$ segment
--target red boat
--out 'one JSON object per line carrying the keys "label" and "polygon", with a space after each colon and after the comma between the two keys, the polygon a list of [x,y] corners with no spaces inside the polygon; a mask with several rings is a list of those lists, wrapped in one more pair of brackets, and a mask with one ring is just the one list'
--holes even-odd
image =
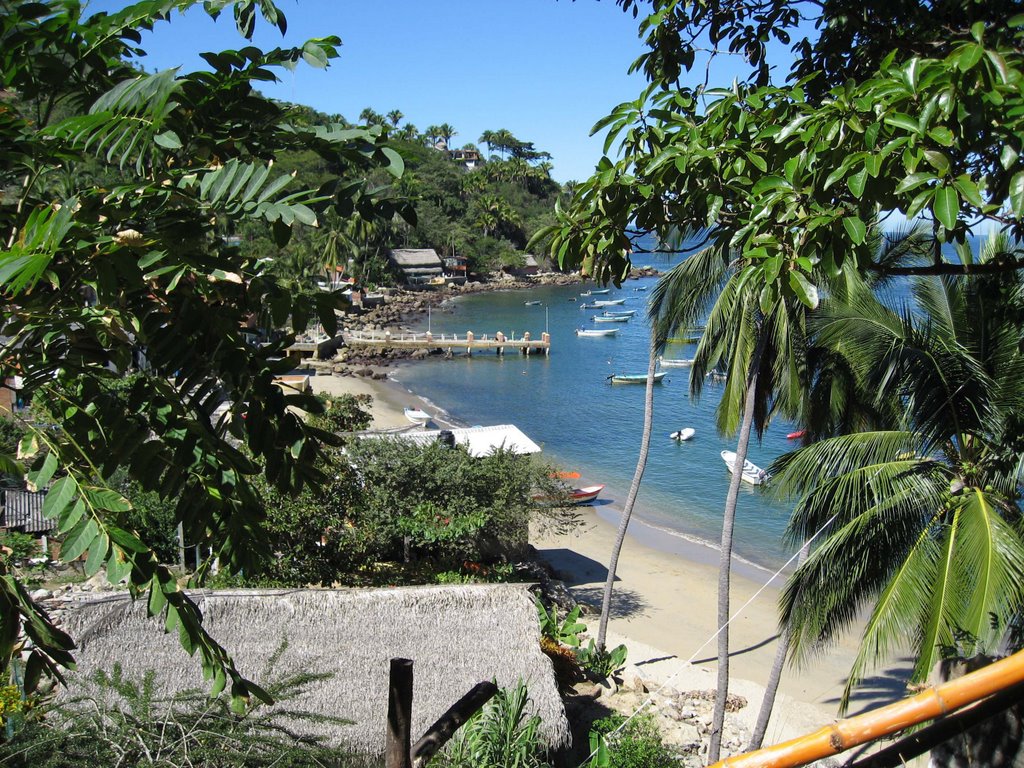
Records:
{"label": "red boat", "polygon": [[796,431],[787,434],[787,439],[798,439],[802,438],[806,435],[807,431],[804,429]]}
{"label": "red boat", "polygon": [[570,495],[571,504],[578,505],[588,503],[594,501],[605,487],[604,483],[599,485],[589,486],[573,489]]}

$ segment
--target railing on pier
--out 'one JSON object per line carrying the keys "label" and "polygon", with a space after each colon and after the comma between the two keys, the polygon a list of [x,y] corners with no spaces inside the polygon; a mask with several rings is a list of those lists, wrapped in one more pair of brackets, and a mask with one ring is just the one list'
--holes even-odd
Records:
{"label": "railing on pier", "polygon": [[464,335],[422,332],[361,331],[346,331],[343,335],[345,344],[349,346],[367,346],[397,349],[434,349],[453,352],[457,349],[465,349],[470,356],[474,351],[494,349],[499,355],[503,354],[505,349],[514,349],[528,355],[535,351],[550,354],[550,333],[542,332],[540,339],[533,339],[528,331],[516,340],[514,333],[510,338],[501,332],[491,335],[486,334],[478,336],[471,331],[467,331]]}

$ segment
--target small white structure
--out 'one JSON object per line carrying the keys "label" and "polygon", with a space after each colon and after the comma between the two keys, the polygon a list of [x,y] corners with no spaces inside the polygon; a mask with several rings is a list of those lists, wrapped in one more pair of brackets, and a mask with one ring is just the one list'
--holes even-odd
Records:
{"label": "small white structure", "polygon": [[542,449],[514,425],[495,425],[493,426],[477,426],[466,428],[456,428],[449,430],[430,430],[402,433],[380,434],[367,434],[363,437],[389,437],[424,445],[439,441],[443,432],[450,432],[456,443],[465,446],[470,455],[476,457],[486,456],[502,448],[521,455],[539,453]]}

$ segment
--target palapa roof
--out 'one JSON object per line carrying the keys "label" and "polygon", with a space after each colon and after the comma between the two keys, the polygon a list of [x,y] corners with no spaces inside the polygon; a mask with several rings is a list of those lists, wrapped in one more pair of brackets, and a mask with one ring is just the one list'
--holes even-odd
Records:
{"label": "palapa roof", "polygon": [[434,249],[394,249],[389,252],[389,257],[400,269],[421,268],[442,268],[442,261]]}
{"label": "palapa roof", "polygon": [[[478,457],[486,456],[498,449],[506,449],[518,454],[531,454],[541,452],[542,448],[529,438],[516,425],[494,425],[492,426],[477,426],[466,428],[453,428],[449,430],[454,436],[456,443],[464,445],[471,456]],[[424,445],[438,440],[442,430],[425,430],[413,432],[388,434],[384,435],[368,433],[362,437],[389,437]]]}
{"label": "palapa roof", "polygon": [[[513,687],[520,678],[527,683],[533,712],[542,717],[541,735],[552,747],[564,746],[570,739],[564,709],[555,685],[550,660],[540,651],[536,608],[525,585],[502,584],[341,590],[239,590],[191,593],[203,612],[205,627],[230,651],[240,671],[258,684],[298,673],[331,673],[331,678],[315,683],[302,697],[283,706],[352,720],[353,725],[305,725],[289,722],[289,727],[371,754],[382,754],[387,710],[389,659],[400,656],[414,660],[413,741],[478,681],[495,679],[501,687]],[[140,678],[151,668],[165,692],[206,688],[198,661],[190,659],[178,643],[177,633],[164,634],[161,620],[146,619],[145,600],[133,605],[127,595],[121,594],[71,605],[63,625],[79,643],[77,675],[90,676],[98,669],[110,671],[116,663]]]}

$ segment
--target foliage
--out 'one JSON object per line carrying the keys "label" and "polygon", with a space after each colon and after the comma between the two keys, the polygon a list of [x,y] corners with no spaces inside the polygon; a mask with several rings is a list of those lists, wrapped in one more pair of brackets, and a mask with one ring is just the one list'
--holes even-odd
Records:
{"label": "foliage", "polygon": [[541,637],[578,649],[580,645],[579,635],[587,631],[587,626],[579,621],[581,607],[577,604],[560,622],[558,616],[558,606],[553,604],[550,609],[546,608],[539,598],[534,597],[537,609],[540,626]]}
{"label": "foliage", "polygon": [[616,714],[594,721],[590,736],[591,752],[596,752],[590,763],[590,768],[677,768],[681,763],[678,757],[663,744],[660,734],[652,716],[648,714],[640,714],[627,719],[621,715]]}
{"label": "foliage", "polygon": [[320,412],[312,414],[310,418],[311,424],[320,429],[336,433],[345,433],[363,430],[368,427],[373,419],[369,409],[373,398],[369,395],[354,395],[346,394],[331,396],[321,394],[316,396],[321,404]]}
{"label": "foliage", "polygon": [[[325,67],[341,41],[331,36],[265,52],[255,47],[205,54],[206,71],[147,73],[124,62],[146,56],[138,42],[143,31],[198,3],[153,0],[90,16],[77,3],[9,1],[0,19],[2,186],[0,201],[0,286],[5,302],[0,380],[19,373],[29,394],[53,415],[54,424],[31,424],[18,449],[29,487],[49,487],[45,515],[56,519],[68,560],[85,554],[87,574],[105,569],[112,582],[127,579],[129,589],[200,660],[216,694],[230,682],[238,710],[250,695],[267,695],[237,673],[229,654],[203,630],[200,613],[147,543],[113,521],[133,506],[109,481],[121,469],[145,490],[176,501],[174,516],[189,541],[202,543],[231,571],[254,568],[270,549],[249,479],[257,473],[284,495],[322,479],[314,467],[328,434],[304,423],[290,407],[318,409],[312,397],[282,393],[271,379],[290,365],[283,355],[291,337],[252,347],[242,329],[251,318],[300,332],[314,315],[330,331],[342,298],[326,292],[292,293],[283,287],[265,260],[235,244],[230,236],[249,225],[268,231],[279,246],[332,210],[342,219],[385,220],[412,213],[387,187],[370,187],[366,177],[375,170],[400,177],[403,161],[385,142],[382,130],[309,124],[307,114],[262,97],[253,86],[300,61]],[[47,620],[15,578],[0,578],[1,666],[7,666],[20,627],[33,642],[25,687],[71,664],[73,640]],[[278,154],[300,150],[315,153],[333,170],[318,187],[304,186],[272,165]],[[270,0],[203,3],[212,16],[230,6],[242,35],[251,37],[259,14],[283,31],[285,18]],[[110,393],[104,385],[142,362],[145,370],[124,392]]]}
{"label": "foliage", "polygon": [[[0,557],[8,567],[15,565],[40,554],[40,549],[34,537],[28,534],[10,530],[1,530],[0,535],[0,547],[4,550]],[[9,555],[6,550],[10,550]]]}
{"label": "foliage", "polygon": [[[67,768],[84,765],[151,765],[169,768],[212,765],[234,768],[329,766],[367,767],[369,761],[292,731],[296,723],[345,722],[305,713],[297,709],[280,709],[273,713],[257,709],[242,719],[231,714],[229,701],[223,696],[212,699],[197,691],[165,696],[157,689],[152,671],[137,680],[127,677],[116,665],[112,673],[97,672],[90,681],[75,681],[75,695],[64,702],[48,707],[45,716],[25,723],[12,740],[0,747],[0,762],[13,768]],[[307,674],[276,682],[267,689],[282,703],[300,698],[320,677]]]}
{"label": "foliage", "polygon": [[[1024,605],[1024,538],[1021,533],[1020,467],[1024,465],[1024,441],[1020,415],[1024,406],[1024,354],[1020,347],[1020,314],[1024,285],[1020,273],[987,273],[915,279],[907,306],[889,307],[867,291],[842,305],[828,305],[813,327],[817,343],[843,358],[861,398],[888,406],[877,409],[880,420],[872,430],[820,440],[777,461],[776,487],[797,499],[788,533],[800,541],[824,527],[825,538],[789,581],[781,604],[797,656],[804,659],[868,611],[861,643],[842,702],[867,669],[898,648],[913,651],[915,681],[925,680],[946,646],[955,645],[958,637],[975,637],[982,647],[995,648]],[[997,241],[989,243],[979,264],[1008,248]]]}
{"label": "foliage", "polygon": [[579,647],[576,653],[581,667],[588,676],[596,680],[605,680],[624,666],[627,656],[627,649],[624,643],[611,649],[597,646],[592,638],[586,646]]}
{"label": "foliage", "polygon": [[502,689],[462,726],[442,751],[427,764],[435,768],[547,768],[543,757],[544,750],[538,732],[541,721],[539,716],[526,714],[529,699],[526,685],[521,680],[514,689]]}

